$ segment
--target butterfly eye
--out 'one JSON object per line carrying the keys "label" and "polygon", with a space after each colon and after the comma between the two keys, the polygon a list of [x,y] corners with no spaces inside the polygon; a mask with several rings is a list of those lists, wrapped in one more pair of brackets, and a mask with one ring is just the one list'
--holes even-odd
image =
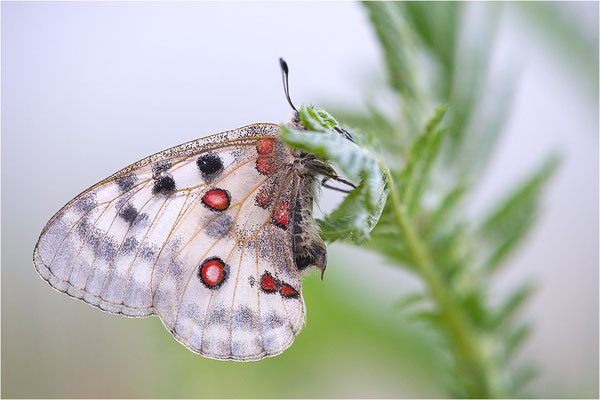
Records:
{"label": "butterfly eye", "polygon": [[218,257],[214,257],[204,261],[201,265],[199,269],[199,276],[204,285],[208,288],[213,290],[218,288],[226,280],[228,273],[226,266],[222,260]]}

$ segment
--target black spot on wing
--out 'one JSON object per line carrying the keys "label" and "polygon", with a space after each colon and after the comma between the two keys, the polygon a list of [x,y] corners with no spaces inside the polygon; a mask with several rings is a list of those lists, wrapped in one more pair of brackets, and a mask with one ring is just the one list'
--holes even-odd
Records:
{"label": "black spot on wing", "polygon": [[211,181],[223,171],[223,162],[221,158],[217,155],[213,153],[207,153],[197,158],[197,165],[205,181]]}
{"label": "black spot on wing", "polygon": [[152,191],[153,194],[166,193],[170,193],[175,191],[175,182],[173,177],[166,175],[156,177],[154,181],[154,185]]}
{"label": "black spot on wing", "polygon": [[133,223],[138,215],[138,210],[133,206],[131,204],[127,204],[126,206],[122,208],[119,214],[120,217],[124,220],[130,224],[134,224]]}

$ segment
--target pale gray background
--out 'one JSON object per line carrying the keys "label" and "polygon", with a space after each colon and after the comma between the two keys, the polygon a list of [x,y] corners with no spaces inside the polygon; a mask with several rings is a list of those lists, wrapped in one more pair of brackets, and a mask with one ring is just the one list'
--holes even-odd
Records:
{"label": "pale gray background", "polygon": [[[99,368],[111,368],[101,354],[127,351],[115,330],[96,317],[97,313],[51,290],[35,273],[30,257],[38,234],[51,215],[77,193],[124,166],[154,152],[199,137],[256,122],[285,122],[291,114],[283,95],[277,58],[284,55],[291,67],[291,90],[296,103],[362,106],[361,99],[371,76],[383,73],[380,51],[364,10],[356,3],[65,3],[2,3],[2,385],[13,394],[43,378],[35,365],[52,368],[52,363],[40,364],[40,356],[63,337],[60,329],[75,329],[68,317],[79,318],[83,341],[86,329],[102,330],[106,339],[77,362],[98,358]],[[537,328],[522,357],[539,361],[544,371],[533,387],[541,395],[598,396],[598,91],[581,85],[566,63],[558,62],[552,51],[516,16],[501,25],[501,43],[493,62],[499,68],[516,60],[523,66],[512,115],[472,207],[474,214],[554,149],[563,156],[563,162],[544,199],[542,219],[499,279],[499,291],[528,276],[538,280],[540,289],[526,311],[535,322]],[[344,271],[332,272],[328,279],[345,280],[356,296],[383,297],[381,301],[392,302],[395,296],[360,290],[357,261],[367,261],[387,275],[395,292],[412,281],[404,272],[382,266],[369,254],[333,245],[330,257],[348,257]],[[598,35],[598,3],[565,6],[591,35]],[[71,307],[61,322],[52,317],[58,307]],[[334,200],[326,197],[324,209]]]}

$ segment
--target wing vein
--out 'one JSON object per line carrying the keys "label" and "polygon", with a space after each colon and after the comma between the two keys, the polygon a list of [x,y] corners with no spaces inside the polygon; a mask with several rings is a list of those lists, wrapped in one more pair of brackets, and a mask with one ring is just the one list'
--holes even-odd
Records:
{"label": "wing vein", "polygon": [[[96,268],[96,262],[101,251],[105,241],[115,221],[123,207],[138,193],[143,190],[145,186],[149,183],[148,179],[140,188],[124,201],[122,205],[118,209],[111,223],[106,231],[95,255],[92,263],[90,266],[90,270],[88,274],[84,288],[88,288],[87,287],[89,283],[89,280]],[[110,201],[109,204],[110,204],[120,197],[120,195]],[[99,292],[98,296],[101,297],[101,292]]]}

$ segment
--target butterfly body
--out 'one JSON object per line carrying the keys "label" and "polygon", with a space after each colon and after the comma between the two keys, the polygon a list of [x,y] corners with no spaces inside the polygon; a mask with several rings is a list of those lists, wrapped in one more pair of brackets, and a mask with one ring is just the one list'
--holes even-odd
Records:
{"label": "butterfly body", "polygon": [[[134,163],[83,192],[61,209],[43,229],[34,251],[34,263],[39,274],[55,289],[109,312],[135,317],[157,315],[175,338],[191,350],[206,357],[241,361],[254,360],[282,353],[291,343],[305,321],[305,307],[301,289],[301,274],[314,266],[324,271],[326,264],[326,250],[312,215],[318,172],[327,169],[327,164],[311,155],[287,147],[279,138],[279,126],[274,124],[255,124],[173,147]],[[296,116],[289,126],[301,126]]]}

